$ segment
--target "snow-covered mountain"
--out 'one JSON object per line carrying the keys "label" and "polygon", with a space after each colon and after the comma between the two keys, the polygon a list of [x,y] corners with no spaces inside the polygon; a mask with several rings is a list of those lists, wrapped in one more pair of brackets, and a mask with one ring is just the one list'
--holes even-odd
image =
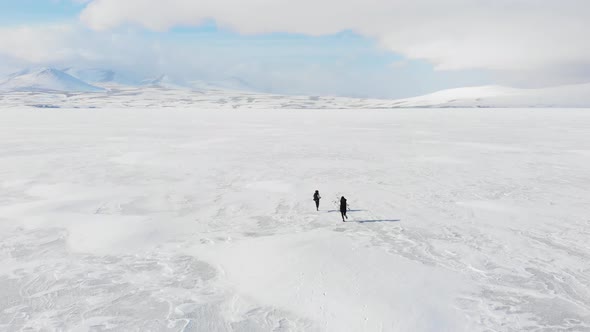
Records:
{"label": "snow-covered mountain", "polygon": [[490,86],[472,87],[452,89],[445,90],[422,96],[398,100],[394,103],[396,107],[492,107],[500,108],[515,107],[590,107],[590,83],[538,89],[521,89],[498,86]]}
{"label": "snow-covered mountain", "polygon": [[202,80],[196,80],[190,81],[190,85],[194,88],[200,90],[222,90],[245,91],[254,92],[258,90],[254,86],[242,79],[238,77],[230,77],[225,79],[208,81]]}
{"label": "snow-covered mountain", "polygon": [[163,74],[158,76],[143,79],[139,85],[148,87],[152,87],[168,89],[174,89],[202,91],[210,91],[217,90],[243,92],[257,92],[262,93],[261,91],[255,88],[250,84],[244,80],[238,77],[230,77],[222,79],[204,80],[206,79],[186,80],[172,77],[166,74]]}
{"label": "snow-covered mountain", "polygon": [[122,74],[114,70],[99,68],[86,68],[71,67],[61,70],[74,77],[91,84],[113,84],[131,86],[137,86],[141,84],[141,80],[132,78],[128,75]]}
{"label": "snow-covered mountain", "polygon": [[142,86],[159,88],[170,89],[186,89],[191,88],[186,83],[176,80],[165,74],[163,74],[156,77],[148,78],[141,81]]}
{"label": "snow-covered mountain", "polygon": [[100,92],[105,91],[105,89],[91,85],[60,70],[53,68],[42,68],[35,70],[25,70],[12,74],[5,80],[0,83],[0,91],[54,92]]}

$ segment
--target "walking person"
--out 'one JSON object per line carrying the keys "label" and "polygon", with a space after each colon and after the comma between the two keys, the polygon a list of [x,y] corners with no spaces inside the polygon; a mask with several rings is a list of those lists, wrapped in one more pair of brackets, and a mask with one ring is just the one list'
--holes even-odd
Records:
{"label": "walking person", "polygon": [[340,210],[342,218],[342,221],[345,222],[345,218],[348,219],[347,214],[347,201],[345,197],[343,195],[340,200]]}
{"label": "walking person", "polygon": [[321,197],[318,190],[316,190],[313,196],[313,200],[315,201],[316,206],[316,210],[319,211],[319,205]]}

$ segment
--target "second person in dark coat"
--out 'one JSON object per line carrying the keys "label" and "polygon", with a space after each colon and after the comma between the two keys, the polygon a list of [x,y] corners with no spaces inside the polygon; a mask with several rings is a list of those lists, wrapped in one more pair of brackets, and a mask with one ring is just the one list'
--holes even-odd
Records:
{"label": "second person in dark coat", "polygon": [[345,217],[346,219],[348,218],[346,212],[347,214],[347,201],[345,197],[343,195],[340,200],[340,210],[342,218],[342,221],[345,222]]}

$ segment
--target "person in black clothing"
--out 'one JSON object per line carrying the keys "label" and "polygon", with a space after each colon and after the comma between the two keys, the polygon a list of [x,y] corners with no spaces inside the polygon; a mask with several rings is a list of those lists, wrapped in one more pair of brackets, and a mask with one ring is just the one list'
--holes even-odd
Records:
{"label": "person in black clothing", "polygon": [[313,200],[315,201],[316,206],[316,210],[319,211],[319,205],[321,197],[318,190],[316,190],[313,196]]}
{"label": "person in black clothing", "polygon": [[340,200],[340,210],[342,217],[342,221],[345,222],[345,217],[346,219],[348,218],[346,214],[347,212],[347,201],[343,195]]}

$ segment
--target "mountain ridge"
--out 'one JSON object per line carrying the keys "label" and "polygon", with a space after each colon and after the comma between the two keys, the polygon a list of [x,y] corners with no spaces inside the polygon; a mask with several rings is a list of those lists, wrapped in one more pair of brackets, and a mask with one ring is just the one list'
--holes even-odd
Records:
{"label": "mountain ridge", "polygon": [[0,91],[18,92],[101,92],[106,91],[104,88],[98,87],[85,82],[62,71],[54,68],[47,67],[34,70],[27,69],[17,72],[8,76],[8,78],[0,83]]}
{"label": "mountain ridge", "polygon": [[[54,68],[27,69],[11,74],[4,81],[0,81],[0,93],[21,92],[52,93],[105,93],[104,99],[126,99],[121,105],[139,105],[143,102],[134,99],[145,94],[145,90],[150,90],[149,99],[153,101],[150,105],[160,105],[164,107],[177,104],[177,100],[188,102],[195,106],[245,108],[257,108],[266,105],[273,108],[434,108],[515,108],[544,107],[583,108],[590,107],[590,83],[535,89],[524,89],[493,85],[447,89],[420,96],[400,99],[381,99],[323,96],[295,96],[274,94],[257,91],[252,85],[238,77],[231,77],[225,80],[211,81],[200,80],[184,81],[177,80],[165,74],[141,80],[128,78],[111,69],[69,67],[62,70]],[[206,95],[210,99],[195,98],[194,94]],[[26,100],[22,100],[23,105],[30,102]],[[59,107],[66,106],[64,101]]]}

